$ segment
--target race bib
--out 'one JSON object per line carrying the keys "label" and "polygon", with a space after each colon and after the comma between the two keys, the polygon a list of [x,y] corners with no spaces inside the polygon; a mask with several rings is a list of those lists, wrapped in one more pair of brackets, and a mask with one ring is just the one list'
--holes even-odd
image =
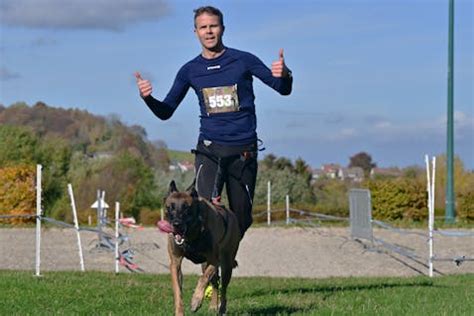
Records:
{"label": "race bib", "polygon": [[236,112],[240,109],[237,92],[237,85],[219,87],[203,88],[202,91],[207,113],[208,115],[217,113]]}

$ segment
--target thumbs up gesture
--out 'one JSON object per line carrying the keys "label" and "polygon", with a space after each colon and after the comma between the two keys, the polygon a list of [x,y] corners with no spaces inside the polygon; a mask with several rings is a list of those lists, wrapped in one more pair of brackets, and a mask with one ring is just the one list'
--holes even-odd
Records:
{"label": "thumbs up gesture", "polygon": [[281,48],[279,52],[279,56],[278,60],[273,62],[272,65],[271,71],[273,76],[279,78],[288,76],[289,70],[286,66],[284,60],[283,49]]}
{"label": "thumbs up gesture", "polygon": [[148,96],[151,95],[152,91],[152,86],[149,80],[144,80],[139,72],[135,72],[135,74],[138,89],[139,89],[140,95],[143,99],[144,98]]}

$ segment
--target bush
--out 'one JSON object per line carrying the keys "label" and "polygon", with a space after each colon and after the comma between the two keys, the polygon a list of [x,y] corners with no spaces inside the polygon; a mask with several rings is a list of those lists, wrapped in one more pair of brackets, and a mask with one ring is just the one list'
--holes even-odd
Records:
{"label": "bush", "polygon": [[270,170],[263,170],[258,172],[254,201],[255,204],[266,204],[267,196],[267,182],[271,181],[272,190],[271,195],[272,203],[284,203],[287,195],[294,201],[309,203],[314,203],[315,199],[311,188],[308,183],[307,178],[303,175],[297,174],[288,169],[280,170],[268,169]]}
{"label": "bush", "polygon": [[474,220],[474,191],[467,191],[465,192],[461,192],[459,193],[457,198],[458,202],[457,207],[457,214],[459,219],[466,220]]}
{"label": "bush", "polygon": [[[36,214],[36,205],[35,176],[36,172],[34,166],[28,165],[20,165],[18,166],[8,167],[0,169],[0,214],[9,215],[15,215]],[[13,218],[15,219],[3,220],[5,222],[15,224],[30,222],[34,220],[33,218],[29,219]]]}
{"label": "bush", "polygon": [[348,194],[349,184],[343,181],[332,179],[322,179],[317,181],[313,185],[314,189],[314,193],[316,197],[317,201],[316,205],[319,212],[336,216],[349,217],[349,209]]}
{"label": "bush", "polygon": [[397,220],[406,219],[418,221],[427,218],[428,213],[427,206],[427,194],[425,186],[423,182],[415,179],[403,178],[396,179],[376,180],[369,181],[368,185],[371,192],[372,206],[372,215],[374,219],[385,220]]}
{"label": "bush", "polygon": [[161,214],[160,210],[151,210],[147,208],[145,208],[140,211],[140,223],[143,225],[156,225],[156,224],[161,218]]}

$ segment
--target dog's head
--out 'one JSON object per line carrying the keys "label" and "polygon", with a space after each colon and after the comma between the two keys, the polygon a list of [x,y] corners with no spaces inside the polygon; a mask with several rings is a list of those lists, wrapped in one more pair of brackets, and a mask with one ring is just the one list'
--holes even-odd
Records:
{"label": "dog's head", "polygon": [[193,186],[185,192],[179,192],[174,181],[170,183],[168,195],[165,200],[166,216],[173,229],[175,241],[178,245],[182,244],[187,236],[190,228],[201,222],[199,215],[198,199],[198,195]]}

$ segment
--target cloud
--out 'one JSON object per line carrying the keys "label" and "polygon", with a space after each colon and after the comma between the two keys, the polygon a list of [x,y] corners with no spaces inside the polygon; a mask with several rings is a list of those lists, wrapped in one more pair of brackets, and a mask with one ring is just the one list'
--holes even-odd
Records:
{"label": "cloud", "polygon": [[0,67],[0,81],[6,81],[16,79],[21,77],[20,74],[16,73],[11,71],[5,67]]}
{"label": "cloud", "polygon": [[33,47],[41,47],[54,46],[58,44],[57,40],[50,38],[41,37],[32,41],[32,43],[31,43]]}
{"label": "cloud", "polygon": [[169,7],[165,0],[66,0],[3,0],[0,5],[1,23],[5,25],[16,27],[39,28],[68,29],[98,29],[116,31],[123,30],[126,26],[137,23],[147,21],[156,21],[169,13]]}

